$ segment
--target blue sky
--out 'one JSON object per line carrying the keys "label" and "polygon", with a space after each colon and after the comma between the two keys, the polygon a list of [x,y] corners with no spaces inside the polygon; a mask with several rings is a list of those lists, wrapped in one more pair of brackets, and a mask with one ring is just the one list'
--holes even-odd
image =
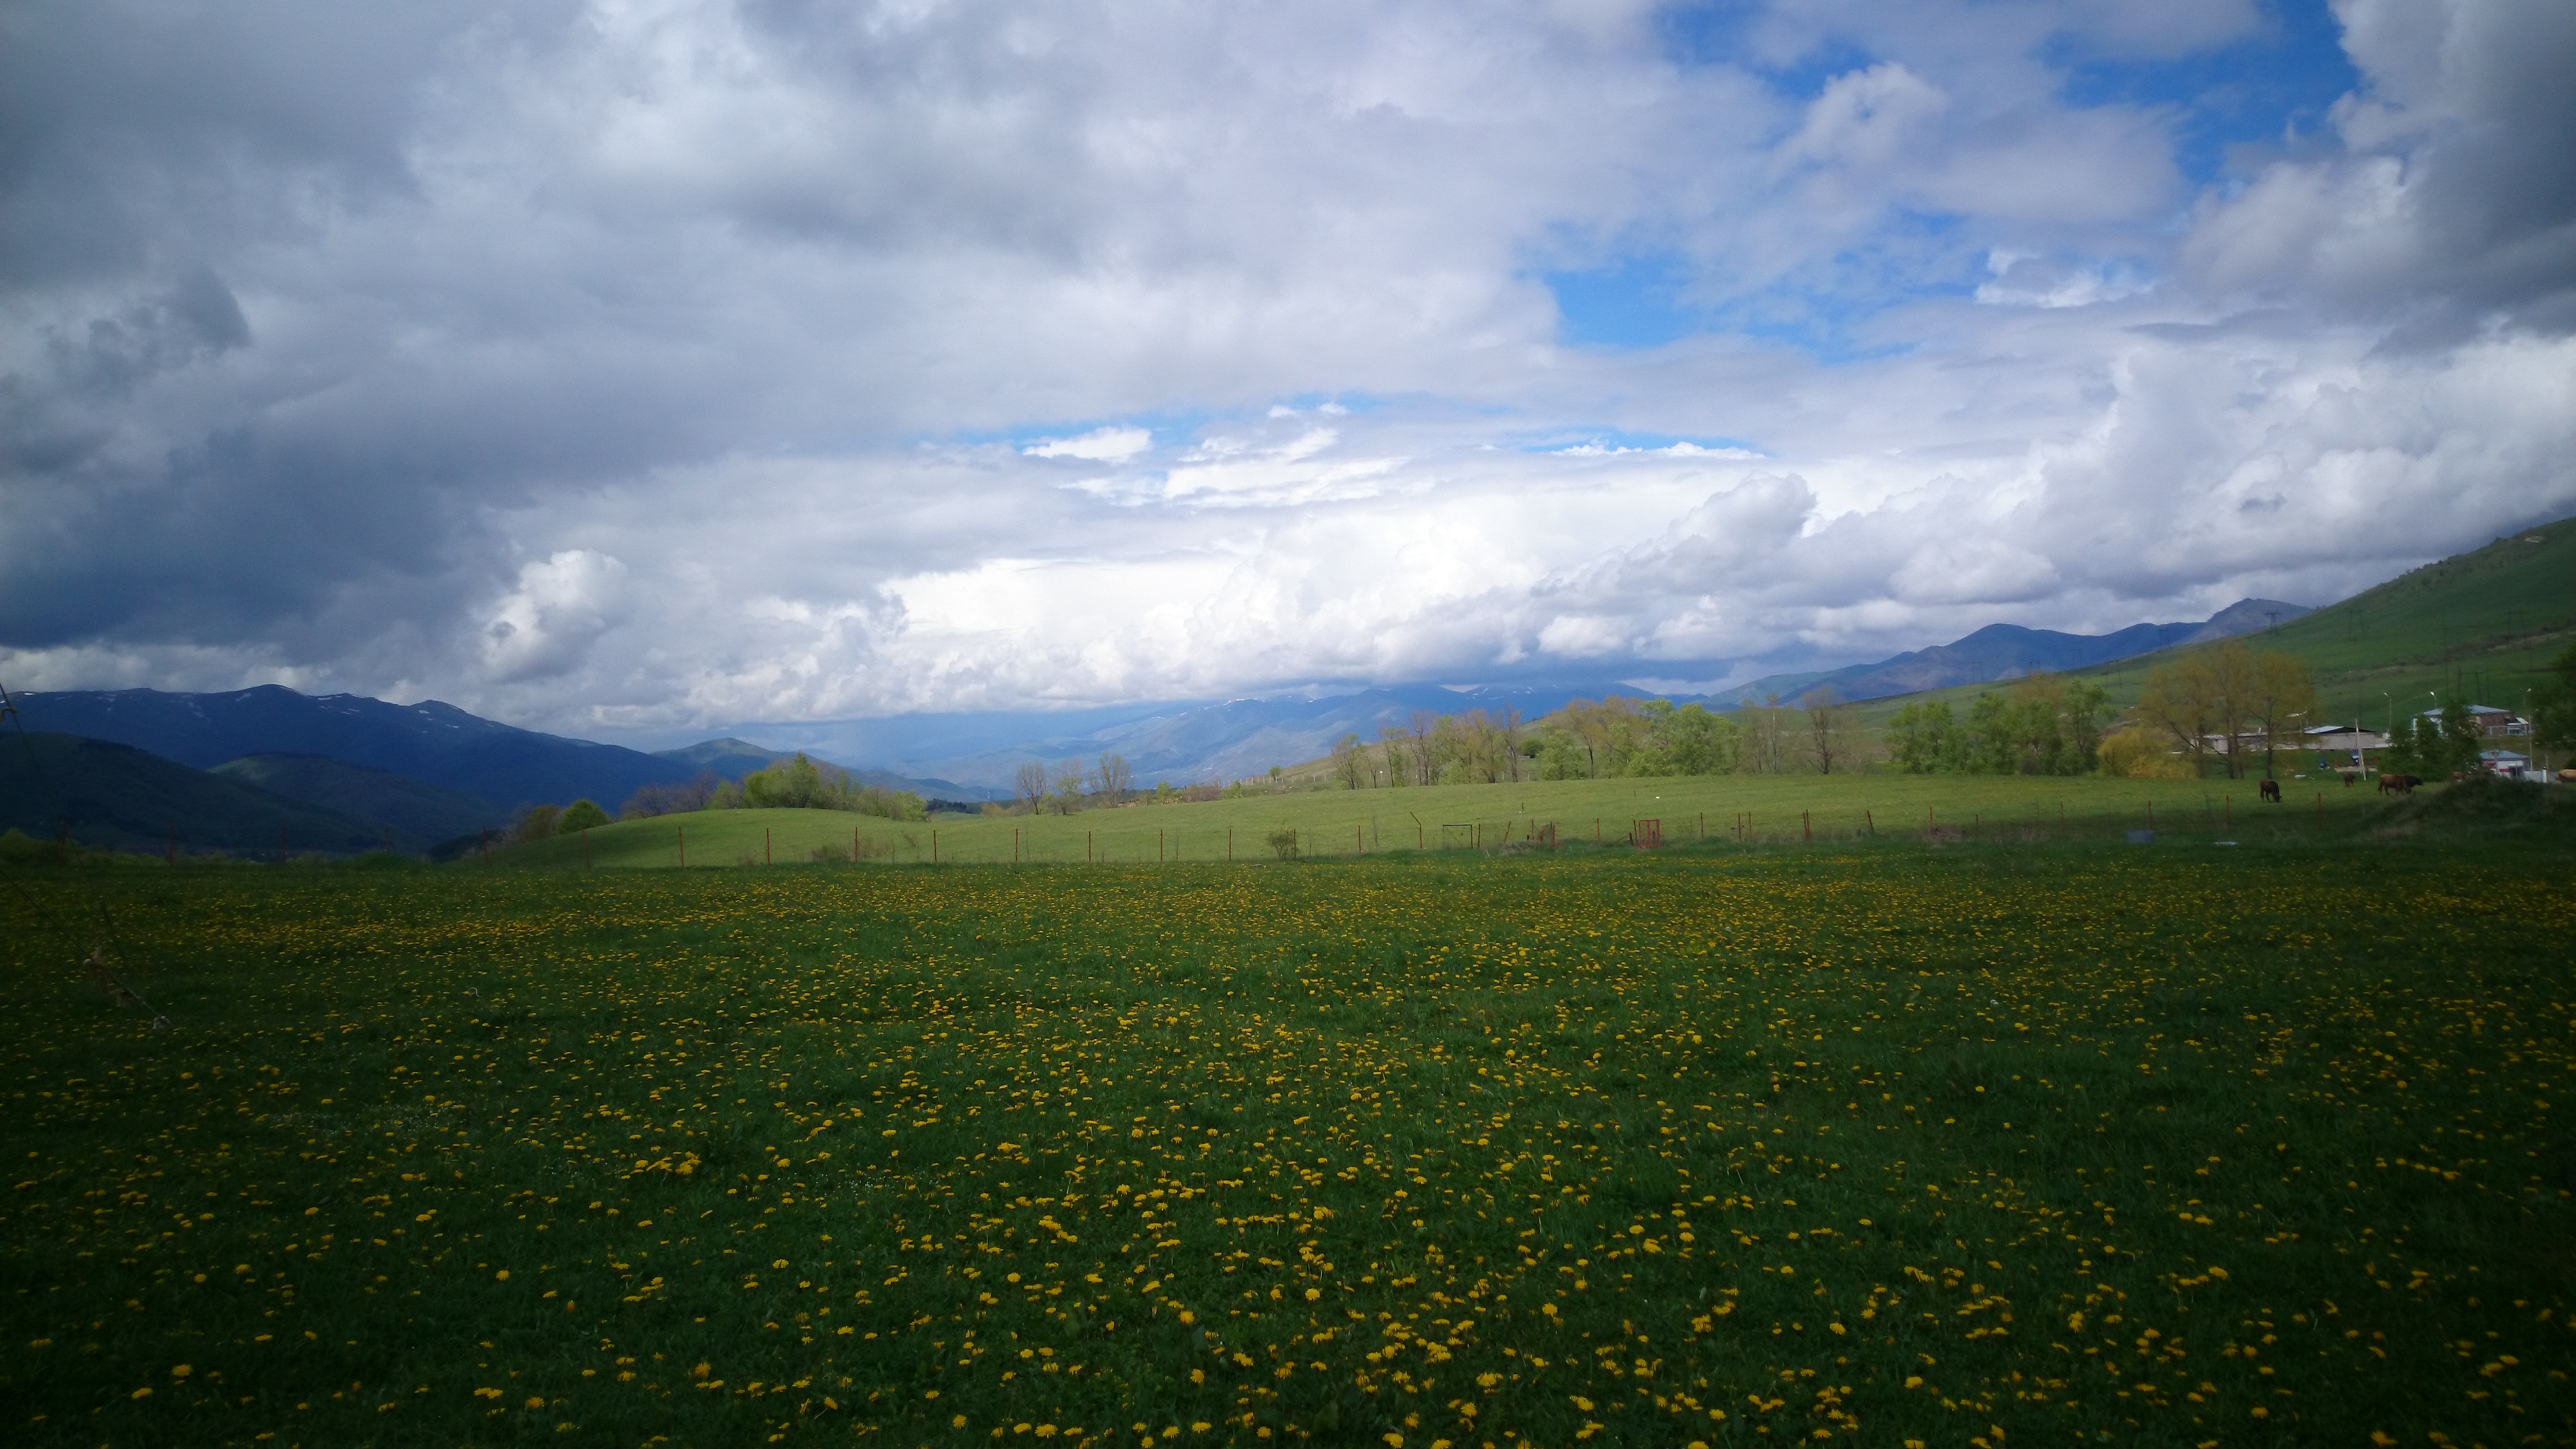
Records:
{"label": "blue sky", "polygon": [[728,0],[171,7],[37,0],[13,9],[0,78],[17,143],[0,175],[1,675],[14,687],[290,685],[455,703],[572,733],[665,737],[742,721],[1083,708],[1357,684],[1647,676],[1708,681],[1916,649],[2000,620],[2088,631],[2205,614],[2248,594],[2318,603],[2576,503],[2576,177],[2576,8],[2551,0],[1809,0],[1047,5],[1021,0],[789,8]]}

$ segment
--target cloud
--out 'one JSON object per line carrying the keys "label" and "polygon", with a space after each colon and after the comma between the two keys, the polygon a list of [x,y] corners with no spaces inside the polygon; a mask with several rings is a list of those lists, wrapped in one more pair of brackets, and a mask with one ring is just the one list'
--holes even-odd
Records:
{"label": "cloud", "polygon": [[1069,458],[1100,462],[1123,463],[1149,451],[1152,446],[1152,433],[1145,428],[1108,425],[1072,438],[1049,439],[1021,448],[1026,456],[1042,458]]}
{"label": "cloud", "polygon": [[590,647],[623,615],[628,571],[620,559],[588,550],[564,550],[522,567],[516,587],[499,602],[483,628],[483,656],[490,678],[505,684],[559,677],[582,663]]}
{"label": "cloud", "polygon": [[2576,176],[2566,164],[2567,143],[2576,133],[2576,94],[2565,84],[2566,66],[2576,54],[2576,11],[2547,0],[2346,0],[2336,8],[2346,27],[2345,46],[2366,84],[2333,108],[2334,143],[2281,155],[2260,165],[2244,187],[2203,201],[2180,261],[2205,288],[2269,299],[2311,297],[2341,309],[2403,317],[2452,337],[2483,319],[2562,332],[2576,329]]}
{"label": "cloud", "polygon": [[[2091,101],[2078,67],[2232,58],[2265,24],[2251,3],[1747,5],[1702,49],[1678,43],[1676,14],[1643,4],[953,5],[270,0],[215,9],[45,0],[12,11],[0,74],[0,667],[16,683],[295,684],[441,697],[534,724],[582,731],[1248,692],[1285,684],[1647,666],[1702,679],[1742,657],[1832,659],[1926,643],[2001,617],[2080,628],[2190,615],[2251,592],[2314,601],[2576,501],[2559,465],[2572,440],[2570,20],[2549,3],[2340,5],[2359,86],[2330,121],[2236,153],[2222,181],[2195,196],[2172,159],[2195,100]],[[1669,282],[1677,340],[1651,349],[1562,348],[1549,276],[1642,262]]]}

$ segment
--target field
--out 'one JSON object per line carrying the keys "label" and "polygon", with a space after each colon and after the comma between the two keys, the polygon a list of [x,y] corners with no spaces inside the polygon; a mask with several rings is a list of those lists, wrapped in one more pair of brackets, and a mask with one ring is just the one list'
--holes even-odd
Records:
{"label": "field", "polygon": [[1717,776],[1305,792],[1028,817],[942,816],[930,824],[902,824],[839,812],[787,810],[700,812],[625,823],[492,852],[498,865],[669,868],[702,867],[805,862],[817,847],[858,848],[880,862],[1004,863],[1200,863],[1272,859],[1271,833],[1294,830],[1301,856],[1325,858],[1438,850],[1499,851],[1552,823],[1560,850],[1626,843],[1637,821],[1653,820],[1665,842],[1759,845],[1912,840],[1937,832],[1978,840],[2122,841],[2133,828],[2192,840],[2341,838],[2371,818],[2384,805],[2372,786],[2290,777],[2308,764],[2283,753],[2280,770],[2288,797],[2278,806],[2255,804],[2256,781],[2128,781],[2089,777]]}
{"label": "field", "polygon": [[[0,1210],[9,1438],[18,1444],[901,1443],[1532,1445],[2153,1443],[2576,1444],[2576,1227],[2565,1095],[2576,1089],[2575,905],[2563,832],[2510,848],[2448,842],[2423,805],[2370,831],[2144,847],[2031,839],[1836,838],[1819,844],[1036,869],[809,865],[669,871],[185,867],[18,872],[6,893],[10,1192]],[[100,911],[120,935],[121,973],[172,1025],[109,1002],[78,967]]]}

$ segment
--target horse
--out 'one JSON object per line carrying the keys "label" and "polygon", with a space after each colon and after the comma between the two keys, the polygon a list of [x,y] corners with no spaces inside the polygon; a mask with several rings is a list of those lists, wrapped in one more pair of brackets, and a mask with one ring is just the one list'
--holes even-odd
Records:
{"label": "horse", "polygon": [[2275,803],[2281,803],[2283,797],[2280,785],[2276,780],[2266,778],[2259,782],[2258,795],[2259,800]]}
{"label": "horse", "polygon": [[2381,794],[2393,793],[2402,795],[2410,794],[2412,790],[2423,783],[2420,777],[2396,774],[2384,774],[2379,777],[2378,789]]}

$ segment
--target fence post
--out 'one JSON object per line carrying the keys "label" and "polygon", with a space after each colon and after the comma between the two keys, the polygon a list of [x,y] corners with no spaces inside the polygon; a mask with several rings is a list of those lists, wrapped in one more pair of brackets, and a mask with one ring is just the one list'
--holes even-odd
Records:
{"label": "fence post", "polygon": [[1226,859],[1230,864],[1233,859],[1233,838],[1234,832],[1232,827],[1227,827],[1227,852]]}
{"label": "fence post", "polygon": [[680,825],[677,829],[679,866],[685,869],[685,827]]}
{"label": "fence post", "polygon": [[1093,840],[1095,831],[1086,830],[1086,863],[1092,863],[1094,858]]}
{"label": "fence post", "polygon": [[937,830],[931,830],[932,864],[938,864],[938,839]]}
{"label": "fence post", "polygon": [[770,827],[764,827],[764,865],[772,863],[772,842],[771,837],[772,833]]}

